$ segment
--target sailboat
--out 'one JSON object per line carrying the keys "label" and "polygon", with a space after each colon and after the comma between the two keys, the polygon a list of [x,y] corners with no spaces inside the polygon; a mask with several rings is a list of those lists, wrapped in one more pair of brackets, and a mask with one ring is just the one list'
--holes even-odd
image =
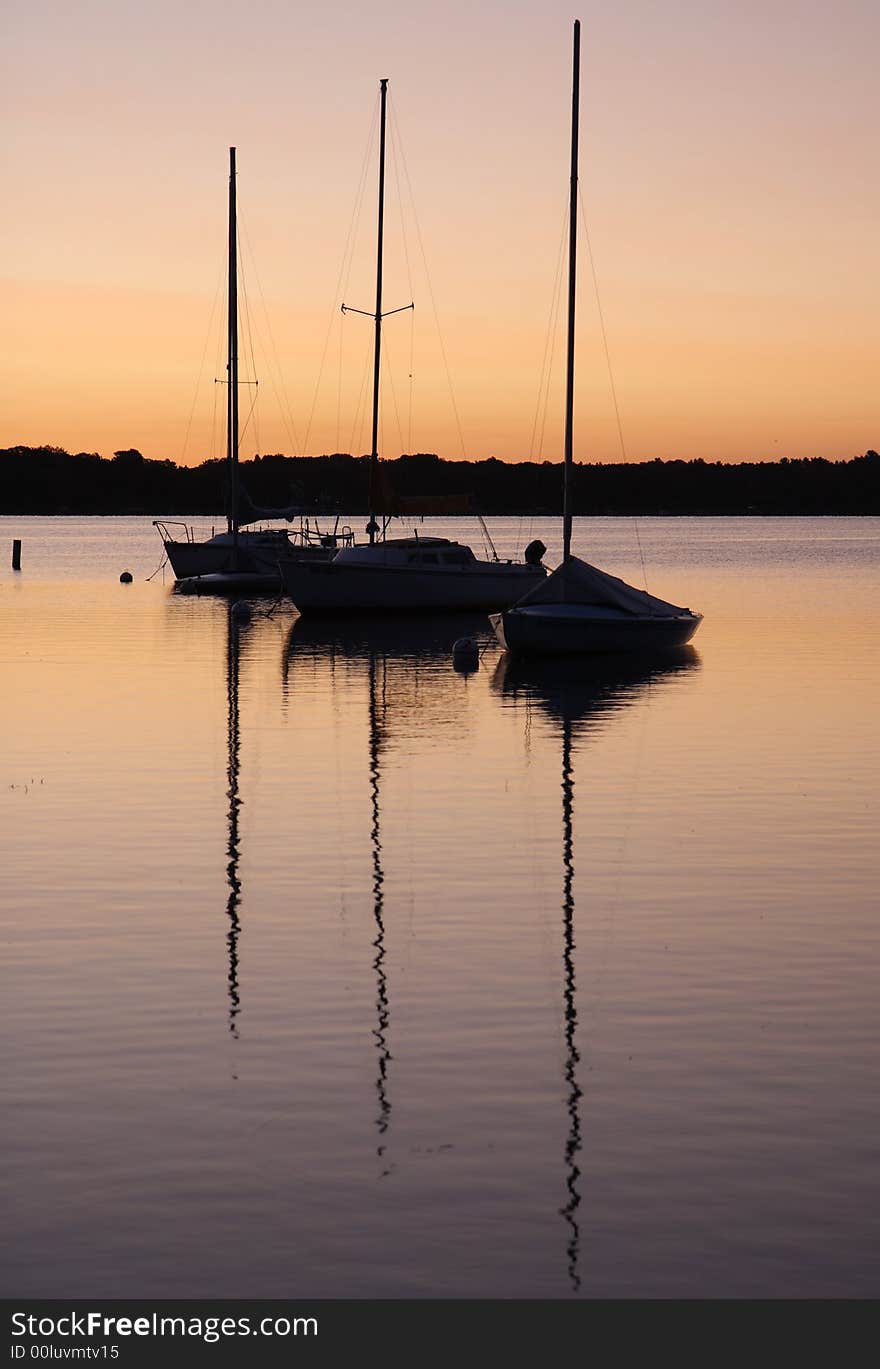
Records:
{"label": "sailboat", "polygon": [[693,636],[703,618],[698,612],[666,602],[571,555],[572,520],[571,501],[574,373],[579,103],[580,21],[574,22],[569,229],[567,365],[564,454],[563,533],[563,559],[561,565],[505,612],[492,616],[492,623],[501,645],[514,654],[563,655],[596,652],[647,651],[686,644]]}
{"label": "sailboat", "polygon": [[[204,540],[196,540],[191,527],[164,520],[154,520],[180,589],[191,592],[230,591],[277,592],[281,586],[277,565],[280,555],[325,561],[339,549],[353,541],[351,530],[335,524],[332,532],[323,532],[313,522],[308,511],[294,507],[278,510],[261,510],[254,507],[239,484],[239,340],[236,179],[236,148],[229,148],[227,390],[227,529]],[[299,516],[299,531],[282,528],[250,528],[246,526],[266,516],[278,516],[290,521]],[[182,527],[183,536],[174,531]]]}
{"label": "sailboat", "polygon": [[546,571],[540,561],[545,549],[540,542],[531,543],[523,561],[478,558],[469,546],[443,537],[386,537],[389,519],[384,512],[378,453],[378,429],[381,347],[383,257],[387,78],[380,80],[379,176],[376,290],[374,321],[372,440],[370,457],[368,543],[343,547],[326,563],[305,561],[295,555],[282,557],[279,564],[285,590],[301,613],[442,612],[488,611],[512,604],[545,579]]}

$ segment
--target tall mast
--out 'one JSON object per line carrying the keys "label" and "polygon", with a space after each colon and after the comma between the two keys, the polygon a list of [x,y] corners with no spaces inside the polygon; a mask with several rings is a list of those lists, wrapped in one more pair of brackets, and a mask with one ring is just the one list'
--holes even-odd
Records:
{"label": "tall mast", "polygon": [[371,544],[375,538],[374,506],[376,501],[378,481],[378,423],[380,376],[382,303],[385,165],[387,77],[380,80],[380,116],[377,257],[375,316],[374,366],[372,417],[372,434],[369,476],[369,537]]}
{"label": "tall mast", "polygon": [[563,565],[569,561],[571,554],[572,515],[571,510],[572,437],[573,429],[576,268],[579,99],[580,21],[574,20],[571,142],[568,306],[566,396],[564,447],[563,518]]}
{"label": "tall mast", "polygon": [[230,146],[228,277],[228,339],[227,448],[228,499],[227,516],[227,529],[233,538],[233,547],[237,552],[238,538],[238,468],[239,446],[238,369],[237,248],[236,173],[236,149]]}

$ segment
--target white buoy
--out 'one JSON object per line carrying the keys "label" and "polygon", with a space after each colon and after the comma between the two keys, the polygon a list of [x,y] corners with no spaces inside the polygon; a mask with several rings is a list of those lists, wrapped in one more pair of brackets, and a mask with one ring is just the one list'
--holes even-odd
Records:
{"label": "white buoy", "polygon": [[479,645],[473,637],[462,637],[453,644],[453,665],[456,670],[462,673],[471,673],[477,670],[479,666]]}
{"label": "white buoy", "polygon": [[125,584],[129,584],[133,582],[133,576],[129,571],[125,570],[119,575],[120,583]]}

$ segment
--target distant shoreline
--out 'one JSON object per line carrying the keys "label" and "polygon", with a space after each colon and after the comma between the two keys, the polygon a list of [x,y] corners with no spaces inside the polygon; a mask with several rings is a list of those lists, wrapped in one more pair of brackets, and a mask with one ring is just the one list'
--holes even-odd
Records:
{"label": "distant shoreline", "polygon": [[[575,462],[572,509],[576,516],[613,517],[880,515],[880,455],[871,449],[862,456],[836,462],[821,458],[733,463],[670,460],[608,465]],[[165,517],[226,518],[227,473],[225,460],[207,461],[196,467],[179,467],[170,461],[148,461],[132,448],[105,459],[94,453],[70,453],[58,447],[16,447],[0,450],[0,514],[46,516],[164,516],[156,510],[175,510]],[[557,462],[448,461],[425,452],[382,461],[375,511],[410,516],[480,515],[554,517],[561,511],[562,466]],[[281,516],[367,515],[369,457],[337,453],[313,457],[258,456],[240,463],[242,514],[267,520]]]}
{"label": "distant shoreline", "polygon": [[[636,518],[647,520],[741,518],[766,519],[789,518],[837,519],[842,518],[879,518],[879,509],[863,511],[743,511],[737,510],[680,512],[654,511],[597,512],[588,510],[578,511],[573,515],[575,519],[609,519]],[[202,521],[214,520],[219,531],[227,516],[221,511],[204,512],[200,511],[123,509],[97,512],[62,510],[40,511],[24,511],[0,508],[0,518],[43,519],[122,519],[137,518],[161,521],[185,520]],[[480,516],[486,519],[551,518],[559,517],[545,510],[503,511],[486,509],[473,512],[450,515],[426,514],[424,518],[459,518],[466,519]],[[324,519],[336,517],[336,511],[316,510],[302,516]],[[339,510],[340,516],[347,518],[367,517],[367,511]],[[403,514],[392,516],[411,521],[413,515]]]}

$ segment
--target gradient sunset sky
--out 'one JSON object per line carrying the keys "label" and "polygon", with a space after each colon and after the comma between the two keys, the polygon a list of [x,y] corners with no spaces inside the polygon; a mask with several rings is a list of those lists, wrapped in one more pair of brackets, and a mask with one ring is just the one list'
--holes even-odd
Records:
{"label": "gradient sunset sky", "polygon": [[[370,310],[374,293],[375,138],[370,148],[379,77],[388,76],[391,114],[385,308],[416,301],[416,312],[388,319],[381,454],[431,450],[449,458],[560,459],[562,415],[562,317],[560,313],[545,418],[538,399],[566,206],[572,18],[582,19],[581,184],[628,458],[775,459],[783,455],[846,458],[880,445],[880,189],[877,90],[880,12],[875,0],[843,0],[834,7],[807,0],[672,0],[571,8],[570,0],[329,3],[259,0],[235,8],[184,0],[9,1],[4,15],[3,445],[49,443],[108,455],[123,446],[190,465],[222,452],[223,307],[228,145],[238,146],[242,262],[261,397],[243,435],[242,452],[368,450],[367,408],[359,398],[370,346],[370,320],[339,314],[340,300]],[[582,236],[575,459],[619,461],[621,451],[586,244]],[[363,168],[368,179],[346,272],[342,260]]]}

